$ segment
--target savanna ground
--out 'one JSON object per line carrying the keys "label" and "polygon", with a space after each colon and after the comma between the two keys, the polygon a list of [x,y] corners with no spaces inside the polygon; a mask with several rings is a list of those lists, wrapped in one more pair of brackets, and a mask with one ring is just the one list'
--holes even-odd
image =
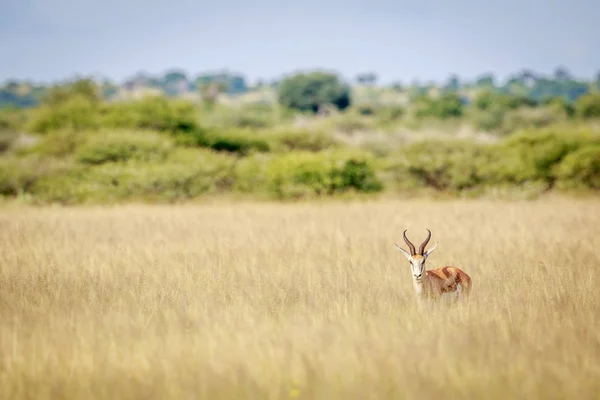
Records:
{"label": "savanna ground", "polygon": [[[131,205],[106,208],[36,208],[9,206],[0,209],[0,399],[36,398],[179,399],[203,398],[304,399],[446,398],[507,399],[597,398],[600,391],[600,252],[600,216],[598,200],[553,198],[527,202],[459,201],[385,201],[314,204],[241,204],[162,206]],[[407,227],[409,237],[419,244],[429,227],[433,233],[430,245],[441,242],[429,262],[429,268],[450,264],[462,267],[473,278],[473,291],[469,305],[441,305],[422,311],[417,310],[407,260],[393,247]]]}

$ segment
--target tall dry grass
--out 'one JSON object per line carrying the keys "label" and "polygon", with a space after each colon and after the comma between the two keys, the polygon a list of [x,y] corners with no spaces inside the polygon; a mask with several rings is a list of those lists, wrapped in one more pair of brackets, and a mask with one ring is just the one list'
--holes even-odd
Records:
{"label": "tall dry grass", "polygon": [[[368,399],[383,398],[436,399],[597,398],[600,391],[600,242],[599,201],[555,199],[551,201],[508,203],[479,201],[423,202],[418,201],[298,205],[127,206],[102,209],[4,208],[0,213],[0,398],[230,399]],[[472,276],[474,287],[469,305],[439,306],[417,310],[407,260],[392,246],[406,227],[413,241],[421,241],[429,227],[440,244],[430,259],[429,268],[449,264],[458,265]]]}

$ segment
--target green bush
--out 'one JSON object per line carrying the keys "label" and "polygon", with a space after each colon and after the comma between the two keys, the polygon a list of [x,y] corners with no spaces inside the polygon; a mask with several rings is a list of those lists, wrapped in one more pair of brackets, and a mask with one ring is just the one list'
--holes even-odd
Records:
{"label": "green bush", "polygon": [[274,156],[273,154],[265,153],[256,153],[247,157],[237,160],[234,166],[234,180],[232,190],[246,194],[266,194],[268,190],[269,180],[267,172]]}
{"label": "green bush", "polygon": [[266,152],[270,150],[269,140],[255,130],[245,129],[238,129],[220,130],[212,129],[205,131],[200,131],[179,135],[176,140],[177,144],[188,146],[205,147],[220,152],[234,153],[238,155],[245,156],[253,152]]}
{"label": "green bush", "polygon": [[366,193],[371,193],[383,190],[383,184],[375,174],[370,157],[365,153],[341,151],[328,151],[319,153],[302,152],[290,153],[273,158],[267,167],[266,172],[269,192],[275,197],[280,199],[297,198],[315,196],[330,196],[350,191]]}
{"label": "green bush", "polygon": [[127,128],[145,130],[153,130],[173,133],[188,132],[192,132],[199,129],[199,125],[197,111],[193,103],[189,101],[181,99],[171,99],[164,96],[146,96],[140,100],[114,103],[110,103],[103,105],[101,112],[101,125],[105,127],[116,128]]}
{"label": "green bush", "polygon": [[102,128],[130,129],[151,130],[169,132],[189,132],[199,129],[197,117],[197,111],[191,102],[179,99],[168,99],[163,96],[147,96],[140,100],[112,103],[99,103],[80,95],[73,95],[60,101],[54,102],[50,105],[44,105],[35,110],[28,125],[29,132],[46,133],[59,130],[96,130]]}
{"label": "green bush", "polygon": [[397,105],[386,105],[378,108],[375,116],[379,119],[380,123],[387,124],[396,122],[403,118],[406,113],[406,111],[404,107]]}
{"label": "green bush", "polygon": [[499,128],[502,133],[510,133],[522,129],[535,129],[544,128],[566,120],[567,116],[565,111],[559,108],[553,107],[539,107],[535,108],[529,107],[522,107],[507,112]]}
{"label": "green bush", "polygon": [[495,92],[490,89],[486,89],[479,92],[475,97],[473,103],[474,108],[481,111],[489,110],[493,108],[505,111],[512,110],[522,107],[534,107],[538,104],[533,100],[524,96]]}
{"label": "green bush", "polygon": [[47,133],[52,131],[65,130],[74,130],[72,131],[97,129],[100,125],[99,116],[99,106],[85,97],[76,95],[65,100],[55,105],[44,105],[35,110],[27,127],[30,132],[37,133]]}
{"label": "green bush", "polygon": [[575,108],[565,97],[561,96],[555,96],[553,97],[548,97],[544,99],[543,104],[550,109],[558,114],[564,114],[569,117],[574,116],[575,112]]}
{"label": "green bush", "polygon": [[388,168],[391,172],[398,187],[404,190],[408,190],[420,187],[432,188],[437,191],[459,191],[469,189],[484,183],[484,178],[481,171],[482,167],[493,160],[493,147],[489,145],[478,144],[465,140],[442,140],[437,139],[417,142],[405,147],[397,154],[396,161]]}
{"label": "green bush", "polygon": [[0,133],[16,133],[22,129],[26,122],[27,115],[27,111],[25,110],[14,107],[4,107],[0,109]]}
{"label": "green bush", "polygon": [[97,104],[101,102],[101,92],[97,84],[92,79],[76,79],[72,81],[52,86],[42,97],[42,104],[47,106],[54,107],[69,103],[72,99],[77,98],[85,100],[85,101],[93,104]]}
{"label": "green bush", "polygon": [[66,162],[46,160],[37,156],[32,156],[23,158],[11,157],[0,157],[0,196],[16,196],[35,192],[35,188],[39,181],[48,176],[61,173],[70,169],[70,164]]}
{"label": "green bush", "polygon": [[484,131],[489,132],[495,131],[502,127],[503,122],[506,111],[501,107],[495,106],[494,106],[480,110],[475,109],[470,112],[472,120],[476,128]]}
{"label": "green bush", "polygon": [[600,93],[588,93],[578,98],[574,106],[576,115],[582,118],[600,118]]}
{"label": "green bush", "polygon": [[0,155],[10,150],[13,145],[17,139],[17,134],[9,132],[6,132],[0,131]]}
{"label": "green bush", "polygon": [[97,134],[89,136],[85,142],[76,152],[76,160],[84,164],[95,165],[112,162],[124,162],[129,160],[133,160],[149,162],[162,162],[167,156],[172,147],[171,142],[165,137],[157,133],[151,132],[112,132],[108,134]]}
{"label": "green bush", "polygon": [[441,119],[455,118],[463,115],[463,105],[461,100],[457,94],[451,93],[446,93],[437,98],[433,98],[426,95],[419,96],[413,100],[414,115],[418,118],[424,118],[429,117]]}
{"label": "green bush", "polygon": [[273,106],[266,104],[256,103],[233,107],[217,107],[210,113],[206,115],[206,121],[209,126],[224,129],[238,128],[259,129],[263,129],[273,127],[279,119],[277,111]]}
{"label": "green bush", "polygon": [[327,118],[320,127],[323,129],[348,135],[352,135],[358,132],[371,130],[373,127],[373,122],[372,118],[362,116],[356,113],[348,112],[344,112]]}
{"label": "green bush", "polygon": [[269,151],[270,148],[268,143],[264,138],[258,137],[250,131],[231,131],[227,132],[213,133],[207,135],[208,146],[214,150],[240,154],[241,155],[246,155],[254,151],[263,152]]}
{"label": "green bush", "polygon": [[34,190],[37,196],[45,202],[57,202],[66,204],[95,203],[126,201],[172,202],[195,198],[202,195],[230,190],[233,183],[233,159],[225,155],[221,155],[209,150],[193,149],[176,149],[163,163],[151,163],[134,160],[123,163],[111,163],[70,171],[65,174],[53,174],[37,182]]}
{"label": "green bush", "polygon": [[339,142],[330,135],[321,130],[293,129],[282,130],[271,132],[268,136],[271,143],[272,143],[271,148],[276,151],[311,151],[315,152],[339,146]]}
{"label": "green bush", "polygon": [[376,114],[378,110],[378,105],[369,103],[361,103],[363,104],[358,104],[354,106],[353,107],[356,113],[362,116],[371,116]]}
{"label": "green bush", "polygon": [[60,129],[62,130],[51,131],[38,139],[36,143],[31,147],[22,150],[21,153],[26,154],[37,154],[43,156],[49,156],[57,158],[63,158],[71,156],[76,150],[85,140],[85,133],[69,130]]}
{"label": "green bush", "polygon": [[582,132],[566,132],[550,130],[523,131],[510,137],[496,147],[498,156],[495,162],[487,165],[486,172],[486,180],[491,183],[497,183],[522,184],[528,182],[544,182],[550,189],[555,181],[553,170],[554,166],[561,162],[568,154],[577,150],[581,147],[591,144],[598,143],[600,136]]}
{"label": "green bush", "polygon": [[555,175],[558,180],[558,184],[564,188],[583,188],[596,190],[600,190],[600,144],[593,144],[578,149],[567,155],[557,166],[555,170]]}

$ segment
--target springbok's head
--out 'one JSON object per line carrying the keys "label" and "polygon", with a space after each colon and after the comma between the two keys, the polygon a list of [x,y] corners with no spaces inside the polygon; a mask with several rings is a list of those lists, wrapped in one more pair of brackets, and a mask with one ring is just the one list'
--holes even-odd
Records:
{"label": "springbok's head", "polygon": [[406,236],[406,230],[404,231],[403,236],[404,240],[409,248],[410,253],[403,249],[399,245],[395,244],[396,248],[409,260],[413,277],[416,281],[420,281],[422,279],[425,272],[425,264],[428,257],[435,249],[439,243],[436,243],[433,247],[426,251],[425,249],[431,237],[431,233],[429,229],[427,229],[428,235],[426,239],[420,244],[418,252],[415,249],[415,247]]}

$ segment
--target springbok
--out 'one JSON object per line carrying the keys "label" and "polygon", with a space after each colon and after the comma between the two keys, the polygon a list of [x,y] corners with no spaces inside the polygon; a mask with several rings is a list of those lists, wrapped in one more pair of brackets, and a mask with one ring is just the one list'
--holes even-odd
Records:
{"label": "springbok", "polygon": [[395,243],[396,248],[407,258],[410,263],[414,287],[418,297],[421,299],[439,299],[444,295],[460,300],[469,295],[471,288],[471,278],[463,271],[456,267],[450,266],[446,266],[431,270],[425,270],[425,264],[427,259],[436,248],[439,242],[427,251],[425,249],[431,237],[431,231],[427,229],[428,235],[424,242],[422,242],[417,253],[414,245],[410,242],[406,235],[406,229],[403,234],[403,238],[410,250],[410,253],[406,251]]}

